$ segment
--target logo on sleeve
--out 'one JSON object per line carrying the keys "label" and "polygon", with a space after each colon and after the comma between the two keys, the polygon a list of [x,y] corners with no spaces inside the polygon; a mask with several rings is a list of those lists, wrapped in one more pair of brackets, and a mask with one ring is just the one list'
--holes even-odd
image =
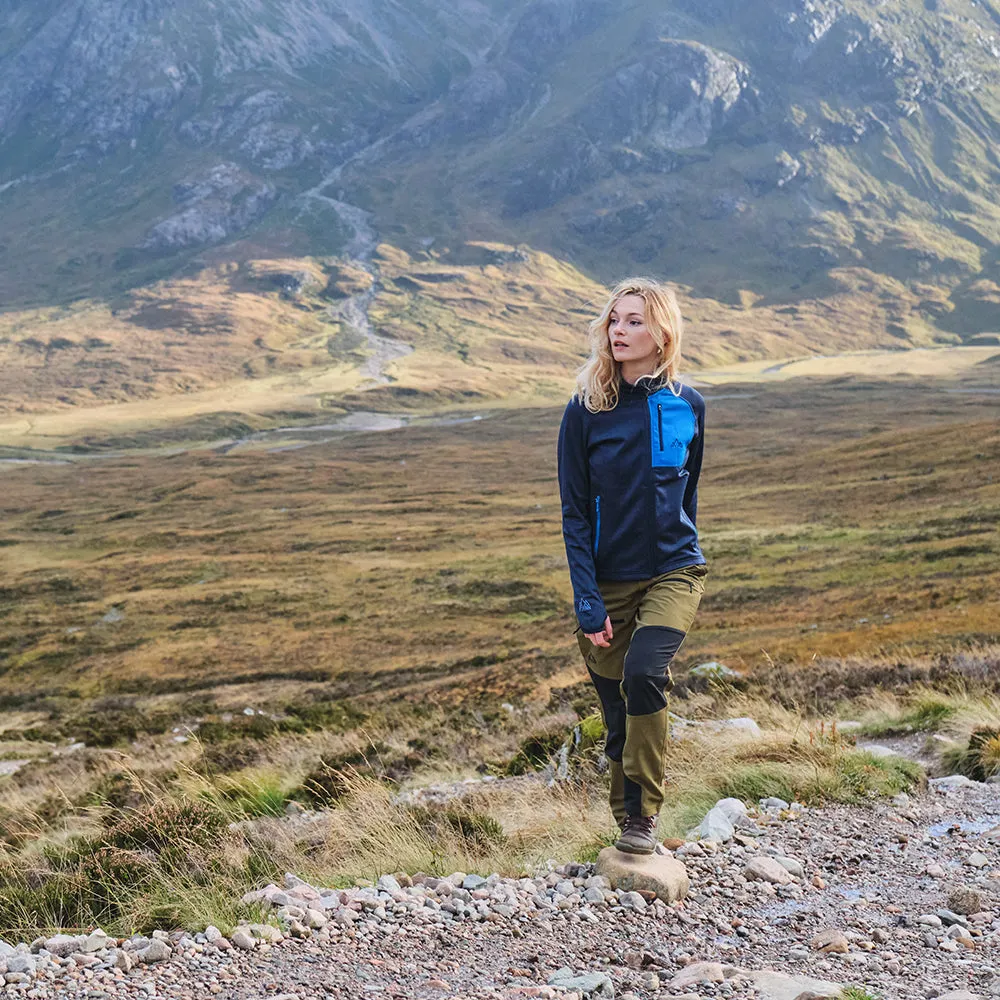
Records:
{"label": "logo on sleeve", "polygon": [[579,611],[584,612],[588,612],[592,610],[592,606],[590,602],[585,598],[581,598],[579,602],[578,607]]}

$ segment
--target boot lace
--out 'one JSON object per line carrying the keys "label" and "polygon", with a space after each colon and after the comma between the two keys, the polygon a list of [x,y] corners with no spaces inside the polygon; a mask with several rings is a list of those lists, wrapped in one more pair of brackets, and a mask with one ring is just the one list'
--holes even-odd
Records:
{"label": "boot lace", "polygon": [[649,835],[653,830],[656,824],[656,816],[651,816],[647,817],[641,816],[627,816],[625,827],[626,832],[635,831],[644,835]]}

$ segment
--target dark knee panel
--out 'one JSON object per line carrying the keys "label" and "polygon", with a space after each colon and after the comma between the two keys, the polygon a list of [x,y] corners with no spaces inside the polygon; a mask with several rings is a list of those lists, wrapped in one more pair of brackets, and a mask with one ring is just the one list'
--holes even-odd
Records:
{"label": "dark knee panel", "polygon": [[635,631],[624,661],[622,685],[626,695],[628,716],[648,715],[660,711],[666,707],[666,694],[673,686],[669,665],[686,637],[684,632],[664,626],[643,626]]}
{"label": "dark knee panel", "polygon": [[603,715],[607,732],[605,749],[605,753],[608,758],[620,763],[624,751],[626,710],[619,681],[602,677],[588,670],[601,702]]}

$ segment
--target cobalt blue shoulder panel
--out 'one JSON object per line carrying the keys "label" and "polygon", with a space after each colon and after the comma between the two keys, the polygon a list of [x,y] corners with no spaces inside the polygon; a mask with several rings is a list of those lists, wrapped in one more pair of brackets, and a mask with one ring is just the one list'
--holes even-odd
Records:
{"label": "cobalt blue shoulder panel", "polygon": [[668,387],[651,394],[647,399],[650,425],[652,466],[656,468],[672,467],[679,468],[685,465],[688,455],[688,450],[697,433],[697,418],[691,405],[685,398],[675,395]]}

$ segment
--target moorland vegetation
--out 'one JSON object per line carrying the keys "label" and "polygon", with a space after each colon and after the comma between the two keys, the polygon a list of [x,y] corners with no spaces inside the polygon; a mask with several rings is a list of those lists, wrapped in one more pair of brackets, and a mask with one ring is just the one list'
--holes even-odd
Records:
{"label": "moorland vegetation", "polygon": [[[549,857],[592,857],[612,833],[601,783],[597,705],[577,661],[553,467],[558,408],[484,410],[480,421],[351,435],[312,447],[246,448],[68,459],[65,463],[3,467],[0,748],[12,774],[0,780],[0,926],[23,935],[40,926],[154,927],[165,923],[233,925],[244,888],[290,870],[336,885],[394,870],[519,871]],[[678,661],[677,713],[694,720],[751,715],[765,734],[750,745],[720,737],[711,756],[687,736],[675,742],[665,828],[682,835],[720,795],[854,802],[920,785],[919,767],[858,751],[837,721],[859,720],[868,734],[939,732],[951,765],[980,777],[997,768],[996,729],[1000,725],[997,528],[1000,506],[996,365],[981,364],[959,381],[819,380],[708,388],[711,448],[698,518],[712,574],[699,620]],[[688,676],[688,667],[709,660],[723,662],[740,676],[715,682]],[[417,790],[471,778],[482,781],[441,803]],[[551,787],[540,778],[565,746],[568,779]]]}

